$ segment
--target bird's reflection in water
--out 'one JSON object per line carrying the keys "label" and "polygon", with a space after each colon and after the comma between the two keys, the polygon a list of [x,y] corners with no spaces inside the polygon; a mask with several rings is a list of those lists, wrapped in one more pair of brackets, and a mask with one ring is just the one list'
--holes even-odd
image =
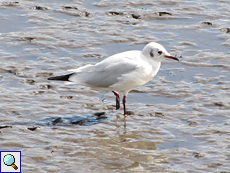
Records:
{"label": "bird's reflection in water", "polygon": [[[127,116],[125,115],[117,115],[116,122],[117,131],[117,135],[126,135],[127,133],[127,124],[126,126],[127,118],[126,120]],[[122,123],[124,125],[119,125]]]}

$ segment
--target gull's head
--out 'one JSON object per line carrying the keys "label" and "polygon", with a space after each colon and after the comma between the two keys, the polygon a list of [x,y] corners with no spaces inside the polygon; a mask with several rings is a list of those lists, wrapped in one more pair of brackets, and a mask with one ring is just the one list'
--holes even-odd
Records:
{"label": "gull's head", "polygon": [[155,42],[151,42],[145,46],[142,51],[143,55],[156,61],[160,62],[165,59],[173,59],[179,61],[179,59],[178,59],[174,56],[169,54],[165,48],[160,44]]}

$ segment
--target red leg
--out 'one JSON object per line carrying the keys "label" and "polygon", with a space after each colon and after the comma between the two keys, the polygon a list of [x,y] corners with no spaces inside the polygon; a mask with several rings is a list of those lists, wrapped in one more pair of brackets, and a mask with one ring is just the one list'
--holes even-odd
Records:
{"label": "red leg", "polygon": [[124,94],[123,101],[124,113],[124,115],[127,115],[126,106],[126,96]]}
{"label": "red leg", "polygon": [[115,91],[112,91],[116,97],[116,110],[120,108],[120,100],[119,93]]}

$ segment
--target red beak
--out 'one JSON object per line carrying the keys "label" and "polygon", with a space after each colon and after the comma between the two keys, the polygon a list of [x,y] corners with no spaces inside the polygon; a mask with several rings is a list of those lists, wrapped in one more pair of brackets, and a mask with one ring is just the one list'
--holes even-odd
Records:
{"label": "red beak", "polygon": [[165,55],[166,58],[173,59],[179,61],[179,59],[172,55],[169,56]]}

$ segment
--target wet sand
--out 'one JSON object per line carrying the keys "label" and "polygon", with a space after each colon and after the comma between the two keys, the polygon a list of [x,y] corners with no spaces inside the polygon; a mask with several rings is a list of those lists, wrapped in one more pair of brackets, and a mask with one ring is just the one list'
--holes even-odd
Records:
{"label": "wet sand", "polygon": [[[209,0],[196,2],[175,0],[171,1],[115,1],[101,0],[63,1],[59,0],[44,1],[40,0],[34,1],[8,1],[0,2],[0,83],[0,96],[1,100],[0,117],[0,147],[2,151],[17,150],[22,152],[22,172],[196,172],[229,172],[230,147],[229,112],[230,105],[229,93],[230,49],[229,18],[230,6],[228,1],[215,1]],[[89,63],[96,63],[113,54],[128,50],[141,50],[147,43],[152,41],[160,42],[172,55],[180,56],[180,62],[170,61],[164,61],[156,77],[145,85],[130,92],[127,98],[127,108],[135,114],[123,117],[122,110],[115,110],[115,99],[113,93],[105,93],[82,86],[72,85],[67,85],[61,82],[46,81],[49,76],[61,74],[72,68],[76,68]]]}

